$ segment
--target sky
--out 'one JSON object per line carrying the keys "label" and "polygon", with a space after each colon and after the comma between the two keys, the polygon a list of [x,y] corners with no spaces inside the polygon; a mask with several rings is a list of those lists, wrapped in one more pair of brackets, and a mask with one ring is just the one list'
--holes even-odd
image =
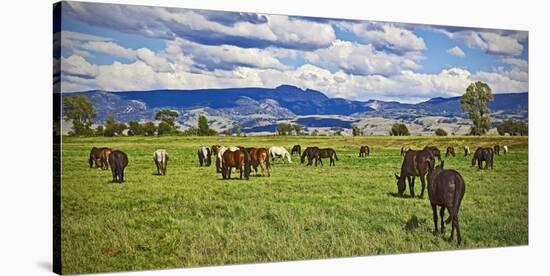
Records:
{"label": "sky", "polygon": [[494,93],[528,92],[528,32],[520,31],[334,19],[264,14],[79,2],[63,2],[61,30],[54,30],[54,50],[61,48],[60,55],[54,57],[54,63],[62,65],[54,82],[63,93],[92,90],[123,91],[133,90],[229,88],[242,87],[275,87],[285,84],[321,91],[328,96],[356,100],[391,100],[414,103],[437,97],[449,97],[462,95],[469,84],[476,81],[488,82]]}

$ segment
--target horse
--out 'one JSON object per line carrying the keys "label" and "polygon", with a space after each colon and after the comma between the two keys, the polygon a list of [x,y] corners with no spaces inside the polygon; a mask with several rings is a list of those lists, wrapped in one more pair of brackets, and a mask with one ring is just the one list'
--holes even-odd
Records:
{"label": "horse", "polygon": [[494,153],[493,148],[487,147],[486,148],[480,147],[481,148],[477,148],[474,154],[472,159],[471,164],[472,167],[476,165],[477,162],[477,164],[479,169],[482,169],[482,162],[485,162],[485,169],[488,169],[488,167],[492,167],[490,168],[493,169],[493,165]]}
{"label": "horse", "polygon": [[439,149],[437,147],[433,146],[427,146],[423,148],[425,149],[423,150],[430,150],[432,152],[433,156],[438,158],[439,161],[441,161],[441,153]]}
{"label": "horse", "polygon": [[90,152],[89,156],[89,160],[88,160],[90,169],[91,167],[92,169],[95,163],[95,167],[98,168],[100,167],[100,149],[93,147]]}
{"label": "horse", "polygon": [[221,146],[222,145],[212,145],[211,148],[211,154],[213,155],[217,155],[219,150]]}
{"label": "horse", "polygon": [[468,156],[470,154],[470,150],[469,146],[464,146],[464,156]]}
{"label": "horse", "polygon": [[370,149],[368,145],[363,145],[365,146],[361,146],[359,152],[359,157],[364,157],[370,155]]}
{"label": "horse", "polygon": [[128,156],[123,152],[118,150],[114,150],[109,156],[108,160],[111,168],[113,180],[111,181],[120,183],[124,182],[124,170],[125,168],[128,164]]}
{"label": "horse", "polygon": [[[328,158],[330,159],[329,166],[335,166],[335,160],[339,161],[338,160],[335,150],[331,148],[326,148],[322,149],[318,149],[313,151],[312,156],[315,161],[315,166],[317,166],[318,160],[323,166],[322,159],[323,158]],[[311,163],[311,161],[308,162]]]}
{"label": "horse", "polygon": [[244,178],[243,177],[243,167],[244,169],[244,175],[246,180],[248,181],[251,170],[251,161],[249,153],[245,150],[239,149],[235,151],[227,150],[223,153],[222,160],[223,158],[222,165],[222,179],[230,179],[231,173],[231,168],[239,169],[240,173],[240,179]]}
{"label": "horse", "polygon": [[[271,170],[271,166],[269,158],[268,149],[264,148],[248,148],[245,150],[247,150],[250,156],[251,161],[251,165],[252,165],[254,169],[255,174],[256,176],[258,171],[257,167],[260,166],[262,174],[263,175],[265,176],[265,171],[266,169],[267,171],[267,175],[270,176]],[[265,166],[265,170],[264,169]]]}
{"label": "horse", "polygon": [[306,165],[311,165],[312,155],[313,151],[320,149],[317,147],[307,147],[303,152],[300,158],[300,161],[302,165],[305,161],[305,158],[308,157],[308,164]]}
{"label": "horse", "polygon": [[[452,222],[452,227],[450,240],[453,240],[455,229],[457,233],[457,243],[461,244],[461,235],[458,215],[461,202],[465,193],[465,183],[463,177],[456,170],[444,170],[444,160],[442,163],[434,168],[430,167],[427,178],[428,182],[428,192],[433,214],[434,228],[434,235],[438,235],[438,225],[437,206],[441,207],[440,211],[441,223],[441,234],[445,234],[445,224]],[[447,209],[449,213],[449,218],[444,222],[444,217],[445,209]]]}
{"label": "horse", "polygon": [[100,151],[100,161],[101,169],[107,170],[108,168],[109,170],[109,164],[108,160],[109,156],[112,152],[112,149],[110,148],[104,147],[99,149]]}
{"label": "horse", "polygon": [[157,175],[166,175],[167,164],[169,159],[169,156],[166,150],[162,149],[157,149],[153,154],[153,159],[156,165],[157,169]]}
{"label": "horse", "polygon": [[274,146],[273,146],[269,148],[269,155],[270,155],[272,159],[271,161],[274,162],[274,158],[277,157],[284,158],[282,159],[287,158],[288,162],[288,163],[292,163],[291,156],[288,152],[284,147]]}
{"label": "horse", "polygon": [[407,178],[409,185],[410,193],[411,197],[415,197],[414,187],[415,177],[419,175],[421,182],[422,186],[421,193],[420,197],[423,197],[425,188],[425,176],[428,172],[429,168],[435,163],[435,158],[431,150],[427,149],[420,150],[422,151],[411,150],[407,151],[404,158],[402,163],[400,175],[395,174],[397,181],[398,194],[402,197],[406,187],[405,178]]}
{"label": "horse", "polygon": [[200,146],[198,150],[198,158],[200,166],[210,166],[211,164],[211,152],[209,148],[208,147]]}
{"label": "horse", "polygon": [[509,152],[508,146],[506,145],[504,145],[503,148],[503,153],[506,154]]}
{"label": "horse", "polygon": [[494,153],[497,155],[500,155],[500,147],[499,145],[495,145],[493,149],[494,149]]}
{"label": "horse", "polygon": [[299,145],[295,145],[292,147],[291,154],[292,155],[296,154],[295,153],[299,155],[301,155],[301,146]]}
{"label": "horse", "polygon": [[411,149],[409,146],[403,146],[401,149],[401,156],[405,156],[406,152]]}
{"label": "horse", "polygon": [[447,157],[451,155],[453,157],[455,157],[455,151],[454,147],[447,147],[445,157]]}
{"label": "horse", "polygon": [[218,150],[218,152],[216,158],[216,172],[219,173],[221,172],[222,165],[223,159],[223,154],[228,148],[221,146]]}

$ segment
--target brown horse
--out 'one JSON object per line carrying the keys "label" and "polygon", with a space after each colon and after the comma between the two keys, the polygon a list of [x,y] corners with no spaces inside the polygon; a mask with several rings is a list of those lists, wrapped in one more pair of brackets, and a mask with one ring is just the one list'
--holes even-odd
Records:
{"label": "brown horse", "polygon": [[231,169],[234,168],[238,169],[240,172],[240,179],[244,178],[243,177],[243,169],[244,171],[244,175],[246,180],[248,181],[251,170],[251,160],[249,153],[245,150],[240,149],[233,151],[227,150],[223,153],[222,170],[222,175],[223,179],[231,179]]}
{"label": "brown horse", "polygon": [[112,181],[120,183],[124,182],[124,170],[125,168],[128,164],[128,157],[124,152],[117,150],[115,150],[110,154],[108,158],[112,173],[112,177],[113,177]]}
{"label": "brown horse", "polygon": [[267,174],[269,177],[272,169],[270,163],[268,149],[264,148],[248,148],[245,150],[247,150],[250,156],[251,162],[251,164],[254,169],[255,176],[256,175],[258,175],[258,166],[260,166],[262,175],[265,176],[265,170],[267,170]]}
{"label": "brown horse", "polygon": [[211,148],[211,154],[213,155],[217,155],[219,151],[219,150],[221,147],[221,145],[212,145]]}
{"label": "brown horse", "polygon": [[110,148],[109,148],[106,147],[98,149],[100,150],[100,160],[101,168],[105,170],[109,169],[109,164],[108,160],[111,153],[112,153],[112,149]]}
{"label": "brown horse", "polygon": [[500,155],[500,146],[499,145],[495,145],[494,148],[494,152],[496,155]]}
{"label": "brown horse", "polygon": [[[461,234],[458,216],[460,205],[465,193],[465,183],[463,178],[456,170],[444,170],[444,162],[440,162],[442,163],[434,169],[431,166],[428,174],[428,192],[433,213],[434,228],[434,235],[438,235],[438,225],[437,206],[441,207],[440,211],[441,223],[441,234],[445,234],[445,224],[452,222],[452,227],[450,240],[453,240],[455,229],[457,233],[457,241],[459,245],[461,242]],[[445,209],[447,209],[450,215],[444,225],[444,217]]]}
{"label": "brown horse", "polygon": [[368,145],[363,145],[365,146],[361,146],[360,149],[359,153],[359,157],[364,157],[370,155],[370,149]]}
{"label": "brown horse", "polygon": [[311,165],[311,161],[313,157],[312,158],[313,151],[320,149],[317,147],[307,147],[303,152],[300,158],[300,159],[302,165],[305,161],[306,156],[308,159],[308,164],[306,165]]}
{"label": "brown horse", "polygon": [[412,149],[408,146],[403,146],[401,149],[401,155],[404,156],[405,156],[406,152]]}
{"label": "brown horse", "polygon": [[291,150],[291,155],[294,155],[295,153],[299,155],[301,155],[301,146],[299,145],[294,145]]}
{"label": "brown horse", "polygon": [[438,158],[439,161],[441,161],[441,153],[439,149],[435,146],[428,146],[424,147],[424,150],[430,150],[432,152],[433,156]]}
{"label": "brown horse", "polygon": [[454,147],[447,147],[445,157],[446,157],[450,156],[455,157],[455,151]]}
{"label": "brown horse", "polygon": [[89,161],[89,166],[91,169],[95,165],[96,169],[100,167],[100,149],[93,147],[90,152],[88,163]]}
{"label": "brown horse", "polygon": [[469,146],[464,146],[464,156],[468,156],[470,154],[470,150]]}
{"label": "brown horse", "polygon": [[493,165],[494,153],[493,148],[489,147],[479,147],[481,148],[477,148],[474,154],[472,159],[471,164],[472,167],[476,165],[477,162],[477,164],[479,169],[482,169],[482,163],[485,162],[485,170],[486,168],[487,170],[489,166],[492,170],[493,169]]}
{"label": "brown horse", "polygon": [[410,193],[411,197],[415,197],[414,187],[415,177],[418,176],[420,177],[422,186],[421,193],[420,197],[423,197],[425,188],[425,176],[428,172],[429,168],[435,163],[435,158],[431,150],[425,149],[420,151],[412,150],[407,151],[404,158],[401,169],[400,175],[395,174],[397,181],[398,194],[402,197],[406,187],[405,178],[407,178],[409,185]]}
{"label": "brown horse", "polygon": [[[315,167],[319,161],[321,165],[323,165],[322,160],[324,158],[328,158],[330,159],[329,164],[329,166],[335,166],[335,160],[339,161],[338,160],[335,150],[331,148],[323,148],[325,149],[320,149],[314,150],[311,156],[315,161]],[[310,161],[309,160],[308,164],[312,162]]]}

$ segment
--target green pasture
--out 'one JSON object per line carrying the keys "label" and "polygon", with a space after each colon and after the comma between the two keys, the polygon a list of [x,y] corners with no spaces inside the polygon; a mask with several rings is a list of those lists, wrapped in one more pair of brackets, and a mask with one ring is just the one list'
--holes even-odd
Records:
{"label": "green pasture", "polygon": [[[528,244],[528,139],[523,137],[325,137],[264,136],[260,137],[146,137],[84,138],[62,137],[62,247],[63,273],[100,272],[311,259],[446,250],[524,245]],[[443,152],[448,145],[457,147],[458,156],[445,158],[445,167],[459,170],[466,182],[466,192],[460,211],[463,245],[433,235],[432,213],[426,191],[425,198],[400,198],[393,195],[397,190],[394,173],[399,173],[402,159],[398,151],[405,145],[420,148],[426,145],[437,145]],[[213,167],[198,167],[197,147],[213,144],[265,147],[276,145],[284,146],[290,151],[291,145],[330,147],[336,149],[339,159],[334,167],[325,166],[309,167],[301,165],[296,155],[291,165],[276,159],[271,177],[251,177],[249,181],[239,179],[223,180]],[[88,168],[87,157],[92,146],[106,146],[126,152],[130,158],[125,173],[126,182],[122,185],[111,183],[111,172]],[[464,157],[461,149],[464,144],[474,148],[493,144],[508,145],[511,153],[495,157],[494,170],[481,170],[469,166],[471,157]],[[157,176],[151,153],[158,148],[165,148],[171,156],[166,176]],[[371,156],[358,158],[359,145],[371,146]],[[420,182],[417,178],[416,195],[420,194]],[[450,236],[449,224],[445,238]]]}

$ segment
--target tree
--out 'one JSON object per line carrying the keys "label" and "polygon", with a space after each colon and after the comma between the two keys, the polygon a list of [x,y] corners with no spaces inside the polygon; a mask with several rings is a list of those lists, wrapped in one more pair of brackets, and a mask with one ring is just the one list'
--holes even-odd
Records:
{"label": "tree", "polygon": [[91,128],[93,118],[95,118],[96,114],[95,108],[91,102],[86,96],[82,95],[76,96],[69,96],[63,98],[63,115],[65,119],[72,120],[73,126],[73,132],[70,134],[77,135],[92,135],[93,131]]}
{"label": "tree", "polygon": [[511,119],[507,119],[500,123],[497,127],[497,131],[500,135],[504,135],[507,133],[511,136],[522,135],[520,136],[528,135],[528,127],[527,123],[519,121],[516,122]]}
{"label": "tree", "polygon": [[303,129],[304,127],[302,125],[296,124],[294,125],[292,125],[293,130],[294,130],[296,135],[298,136],[302,135]]}
{"label": "tree", "polygon": [[155,115],[155,120],[160,120],[161,122],[158,127],[158,133],[159,135],[168,134],[172,134],[177,133],[177,129],[178,127],[175,123],[176,118],[179,116],[178,112],[172,110],[166,109],[160,109]]}
{"label": "tree", "polygon": [[106,120],[103,132],[104,136],[110,137],[118,135],[122,135],[123,131],[128,127],[123,123],[118,123],[114,117],[113,115],[109,115]]}
{"label": "tree", "polygon": [[471,84],[467,87],[466,92],[462,97],[460,102],[463,110],[467,111],[469,117],[472,121],[473,124],[470,131],[470,135],[484,135],[490,128],[490,120],[489,113],[490,111],[487,107],[487,103],[493,101],[492,91],[489,85],[480,81]]}
{"label": "tree", "polygon": [[142,126],[143,135],[150,136],[154,135],[157,130],[157,128],[153,122],[146,122],[148,123],[144,123]]}
{"label": "tree", "polygon": [[204,136],[208,135],[209,130],[208,119],[207,120],[206,116],[200,115],[198,119],[198,135],[200,136]]}
{"label": "tree", "polygon": [[128,135],[132,136],[135,135],[144,135],[144,130],[143,126],[136,121],[132,120],[131,120],[127,122],[129,131],[128,130]]}
{"label": "tree", "polygon": [[319,134],[319,132],[316,128],[311,134],[311,136],[318,136]]}
{"label": "tree", "polygon": [[158,135],[163,135],[172,134],[176,133],[177,130],[174,127],[174,126],[169,123],[165,121],[161,121],[159,124],[157,129]]}
{"label": "tree", "polygon": [[103,136],[104,134],[104,129],[103,125],[99,125],[96,127],[95,134],[97,136]]}
{"label": "tree", "polygon": [[356,126],[352,126],[352,132],[353,136],[361,136],[363,135],[363,131],[358,127]]}
{"label": "tree", "polygon": [[278,135],[290,135],[292,130],[292,125],[290,124],[284,123],[280,123],[277,127],[277,131]]}
{"label": "tree", "polygon": [[408,129],[405,124],[399,123],[395,123],[392,127],[390,134],[390,135],[397,136],[409,136],[410,134]]}
{"label": "tree", "polygon": [[443,129],[439,128],[435,130],[435,135],[438,136],[446,136],[449,134]]}
{"label": "tree", "polygon": [[233,128],[234,131],[233,131],[236,135],[237,136],[241,136],[241,127],[238,125],[234,125]]}

